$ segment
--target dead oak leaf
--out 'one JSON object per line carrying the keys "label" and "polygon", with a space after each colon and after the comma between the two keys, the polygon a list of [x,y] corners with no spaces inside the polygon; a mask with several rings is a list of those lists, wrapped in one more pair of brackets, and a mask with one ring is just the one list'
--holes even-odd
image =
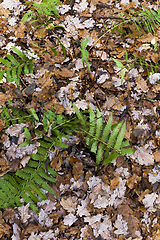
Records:
{"label": "dead oak leaf", "polygon": [[111,180],[110,189],[112,190],[117,187],[119,186],[119,177],[115,177],[115,178]]}
{"label": "dead oak leaf", "polygon": [[61,169],[61,165],[62,167],[63,161],[62,154],[58,152],[60,151],[57,149],[54,151],[56,154],[56,155],[53,159],[50,165],[52,168],[53,169],[56,171],[60,171]]}
{"label": "dead oak leaf", "polygon": [[78,180],[83,173],[84,173],[83,168],[84,167],[82,163],[80,162],[76,162],[73,167],[73,171],[72,172],[74,175],[74,179],[77,180]]}
{"label": "dead oak leaf", "polygon": [[76,215],[75,217],[72,213],[69,214],[64,217],[64,225],[67,225],[71,226],[77,219]]}
{"label": "dead oak leaf", "polygon": [[146,81],[140,76],[136,78],[137,89],[139,89],[145,92],[149,89],[148,88]]}
{"label": "dead oak leaf", "polygon": [[[4,172],[4,174],[6,174],[6,170],[9,170],[12,169],[10,168],[11,167],[11,162],[7,161],[4,159],[3,158],[0,158],[0,171]],[[0,174],[0,176],[2,176],[2,173]],[[5,172],[4,171],[5,171]]]}
{"label": "dead oak leaf", "polygon": [[132,154],[131,155],[131,159],[135,160],[135,161],[141,165],[152,165],[154,162],[154,155],[153,155],[151,150],[149,149],[145,149],[144,147],[140,147],[136,146],[135,148],[136,148],[135,152]]}
{"label": "dead oak leaf", "polygon": [[70,159],[68,161],[73,167],[75,163],[80,162],[80,159],[76,158],[78,157],[70,156]]}
{"label": "dead oak leaf", "polygon": [[151,57],[151,59],[154,63],[158,63],[158,62],[160,59],[160,54],[158,53],[152,53],[150,57]]}
{"label": "dead oak leaf", "polygon": [[78,205],[77,210],[78,208],[77,213],[80,217],[85,216],[89,216],[90,214],[87,208],[88,205],[90,201],[91,200],[87,197],[86,199],[81,201],[81,205]]}
{"label": "dead oak leaf", "polygon": [[43,28],[41,28],[37,29],[34,33],[34,37],[37,37],[39,39],[44,39],[46,36],[48,32],[45,28],[41,29]]}
{"label": "dead oak leaf", "polygon": [[39,77],[38,81],[40,85],[39,87],[43,88],[52,86],[53,84],[52,83],[53,79],[52,81],[51,77],[53,74],[51,72],[45,71],[44,75]]}
{"label": "dead oak leaf", "polygon": [[64,112],[65,110],[65,108],[57,102],[58,103],[54,103],[53,106],[55,110],[55,114],[60,114]]}
{"label": "dead oak leaf", "polygon": [[56,77],[56,78],[60,79],[64,79],[73,77],[74,75],[74,70],[68,69],[64,67],[62,67],[60,71],[59,69],[55,68],[53,72]]}
{"label": "dead oak leaf", "polygon": [[9,10],[10,9],[7,9],[0,7],[0,16],[5,16],[3,17],[8,18],[11,13]]}
{"label": "dead oak leaf", "polygon": [[21,22],[20,22],[18,27],[15,32],[15,37],[18,38],[24,38],[25,34],[24,32],[25,30],[25,24]]}
{"label": "dead oak leaf", "polygon": [[127,184],[130,189],[133,189],[135,184],[137,184],[137,181],[138,183],[141,179],[141,177],[140,177],[135,174],[134,173],[132,177],[131,175],[131,177],[127,179]]}
{"label": "dead oak leaf", "polygon": [[5,120],[4,122],[1,118],[0,121],[0,131],[2,131],[5,127]]}
{"label": "dead oak leaf", "polygon": [[149,34],[144,34],[140,37],[137,39],[137,41],[145,43],[151,43],[151,42],[154,38],[156,42],[158,41],[158,37],[153,36],[151,33],[147,33]]}
{"label": "dead oak leaf", "polygon": [[5,234],[6,235],[10,235],[10,231],[11,227],[7,224],[3,225],[0,223],[0,238]]}
{"label": "dead oak leaf", "polygon": [[4,234],[9,235],[10,235],[10,231],[9,231],[11,227],[7,224],[5,222],[2,216],[2,212],[0,210],[0,239]]}
{"label": "dead oak leaf", "polygon": [[72,198],[70,197],[66,199],[62,198],[60,202],[60,203],[63,207],[64,209],[71,213],[71,212],[75,212],[75,209],[77,205],[76,201],[74,204]]}
{"label": "dead oak leaf", "polygon": [[18,207],[18,210],[20,214],[22,222],[25,223],[26,223],[31,216],[31,215],[28,214],[29,210],[29,203],[25,206]]}
{"label": "dead oak leaf", "polygon": [[0,93],[0,104],[1,106],[5,106],[6,105],[6,101],[7,103],[8,101],[11,96],[10,94],[8,95],[1,92]]}
{"label": "dead oak leaf", "polygon": [[156,150],[156,153],[155,151],[154,156],[155,162],[160,162],[160,150]]}

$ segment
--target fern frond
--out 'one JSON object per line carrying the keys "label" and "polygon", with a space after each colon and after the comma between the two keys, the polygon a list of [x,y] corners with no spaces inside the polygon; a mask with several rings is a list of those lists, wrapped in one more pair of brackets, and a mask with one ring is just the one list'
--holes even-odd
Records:
{"label": "fern frond", "polygon": [[[89,106],[89,112],[90,110],[89,118],[90,126],[89,133],[92,135],[96,134],[95,133],[95,123],[96,125],[95,117],[96,117],[94,112],[92,108]],[[89,135],[86,137],[86,143],[89,147],[90,145],[90,143],[91,139]]]}
{"label": "fern frond", "polygon": [[126,12],[121,13],[120,16],[122,22],[117,22],[113,25],[112,30],[112,32],[116,30],[115,29],[119,30],[119,28],[123,28],[123,25],[133,23],[140,34],[141,34],[142,30],[144,30],[148,32],[155,33],[155,28],[158,30],[160,30],[159,25],[160,27],[160,16],[159,11],[160,13],[160,8],[158,8],[158,12],[155,11],[151,9],[149,10],[145,8],[141,9],[143,10],[132,11],[128,13]]}
{"label": "fern frond", "polygon": [[[0,193],[2,193],[0,196],[0,207],[1,209],[7,206],[13,207],[17,207],[22,205],[20,199],[23,198],[25,204],[30,203],[30,207],[38,214],[38,209],[36,205],[40,198],[45,200],[47,198],[42,189],[44,189],[55,195],[55,193],[48,183],[49,182],[55,182],[55,176],[58,174],[46,163],[49,152],[47,151],[51,151],[53,143],[51,141],[47,142],[42,140],[39,140],[42,146],[37,148],[37,154],[31,154],[31,159],[26,166],[22,170],[18,169],[15,174],[9,172],[0,179]],[[31,134],[27,131],[26,138],[29,139]]]}
{"label": "fern frond", "polygon": [[11,54],[7,54],[6,57],[7,59],[0,58],[0,62],[8,68],[8,69],[0,71],[0,80],[2,79],[5,73],[6,73],[6,77],[7,81],[11,82],[15,81],[18,86],[20,82],[19,77],[21,74],[23,69],[24,73],[24,74],[33,73],[33,61],[30,59],[23,53],[18,49],[17,48],[12,46],[13,52],[14,50],[15,55]]}
{"label": "fern frond", "polygon": [[77,106],[73,104],[73,107],[77,116],[81,123],[84,128],[86,126],[86,122],[84,117],[80,111],[79,111]]}
{"label": "fern frond", "polygon": [[36,27],[39,27],[43,25],[48,25],[50,23],[54,23],[54,20],[49,21],[52,16],[52,20],[55,17],[59,17],[59,13],[57,9],[57,6],[61,3],[57,0],[44,0],[39,4],[35,2],[32,3],[31,9],[34,11],[25,13],[22,19],[22,22],[25,22],[27,20],[31,20],[33,18],[37,18],[29,22],[31,25],[34,22],[40,22],[39,26]]}
{"label": "fern frond", "polygon": [[[126,122],[120,122],[116,124],[112,124],[112,113],[109,118],[108,122],[105,127],[102,120],[102,117],[100,112],[97,108],[97,115],[95,118],[95,114],[91,108],[90,107],[89,116],[89,121],[90,127],[89,131],[88,131],[84,129],[88,129],[88,123],[85,119],[81,112],[77,114],[78,109],[76,109],[76,113],[79,119],[83,119],[86,123],[87,124],[83,123],[83,128],[80,129],[85,133],[86,137],[86,144],[90,147],[90,151],[95,153],[96,155],[96,163],[98,164],[102,163],[103,165],[111,162],[120,155],[129,154],[134,152],[133,148],[128,150],[124,148],[129,145],[129,142],[124,140],[124,135],[126,126]],[[96,123],[93,123],[93,119],[94,121]]]}
{"label": "fern frond", "polygon": [[31,60],[24,54],[18,49],[16,47],[12,47],[13,50],[16,54],[16,56],[12,55],[14,54],[7,54],[6,57],[9,60],[1,58],[0,57],[0,62],[8,68],[8,69],[0,71],[0,80],[2,79],[5,73],[6,73],[6,77],[7,81],[11,82],[15,81],[17,85],[20,83],[19,77],[21,74],[23,69],[24,73],[24,74],[33,73],[33,61]]}

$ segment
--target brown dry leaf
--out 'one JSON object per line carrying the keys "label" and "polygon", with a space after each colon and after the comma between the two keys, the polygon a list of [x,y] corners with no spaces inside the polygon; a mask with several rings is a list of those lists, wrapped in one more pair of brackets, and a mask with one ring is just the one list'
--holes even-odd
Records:
{"label": "brown dry leaf", "polygon": [[80,30],[78,31],[79,35],[79,37],[85,38],[87,35],[90,35],[89,30],[85,29],[84,30]]}
{"label": "brown dry leaf", "polygon": [[56,152],[56,156],[55,156],[50,164],[51,167],[56,171],[60,171],[61,170],[61,166],[63,163],[62,155],[57,148],[54,152]]}
{"label": "brown dry leaf", "polygon": [[53,108],[54,106],[55,112],[56,114],[60,114],[64,112],[66,109],[61,105],[57,102],[55,103],[53,103]]}
{"label": "brown dry leaf", "polygon": [[74,73],[74,70],[68,69],[64,67],[62,67],[61,70],[60,70],[56,68],[55,67],[53,72],[56,77],[56,78],[61,79],[65,79],[73,77]]}
{"label": "brown dry leaf", "polygon": [[32,222],[31,222],[26,226],[25,231],[26,236],[27,234],[31,234],[33,231],[34,235],[36,232],[37,234],[39,230],[42,226],[38,223],[33,222],[33,225]]}
{"label": "brown dry leaf", "polygon": [[[2,158],[0,158],[0,171],[4,172],[5,171],[5,173],[3,174],[5,174],[7,169],[10,169],[11,163],[12,162],[7,161],[6,163],[6,160]],[[2,176],[2,172],[0,175],[1,176]]]}
{"label": "brown dry leaf", "polygon": [[136,237],[135,232],[138,230],[139,226],[139,220],[133,215],[134,213],[132,209],[127,205],[123,205],[123,204],[119,206],[118,206],[117,210],[117,214],[121,214],[123,217],[125,221],[127,221],[128,228],[129,232],[131,235],[131,236],[135,238]]}
{"label": "brown dry leaf", "polygon": [[121,4],[121,7],[123,11],[131,9],[135,7],[135,2],[134,1],[129,3],[126,1],[126,4]]}
{"label": "brown dry leaf", "polygon": [[79,179],[84,172],[83,169],[84,167],[82,163],[80,162],[76,162],[73,167],[73,171],[72,172],[74,175],[74,179],[77,180]]}
{"label": "brown dry leaf", "polygon": [[71,213],[71,212],[75,212],[75,210],[77,205],[76,201],[74,204],[72,198],[70,197],[66,199],[62,198],[60,202],[60,203],[63,207],[64,209]]}
{"label": "brown dry leaf", "polygon": [[5,127],[5,123],[0,117],[0,131],[2,131]]}
{"label": "brown dry leaf", "polygon": [[72,166],[76,163],[81,161],[77,158],[78,157],[71,156],[69,160],[68,161]]}
{"label": "brown dry leaf", "polygon": [[120,100],[116,101],[116,103],[112,108],[115,110],[119,110],[119,108],[121,108],[123,106],[122,103],[121,103],[118,101]]}
{"label": "brown dry leaf", "polygon": [[[90,6],[91,5],[97,5],[99,3],[99,0],[91,0]],[[106,3],[106,0],[101,0],[100,2],[102,3]]]}
{"label": "brown dry leaf", "polygon": [[10,231],[11,227],[7,224],[3,224],[3,226],[0,222],[0,238],[4,235],[8,235],[9,238],[10,235]]}
{"label": "brown dry leaf", "polygon": [[158,93],[160,90],[160,84],[154,84],[152,88],[153,92]]}
{"label": "brown dry leaf", "polygon": [[140,193],[142,194],[138,197],[138,201],[141,202],[145,195],[150,193],[150,191],[151,190],[147,189],[144,191]]}
{"label": "brown dry leaf", "polygon": [[24,106],[26,107],[24,108],[28,109],[33,108],[37,111],[39,110],[40,105],[41,104],[37,103],[37,98],[33,100]]}
{"label": "brown dry leaf", "polygon": [[8,224],[7,225],[2,217],[2,213],[0,210],[0,239],[3,235],[4,234],[8,236],[10,235],[10,231],[9,231],[11,228]]}
{"label": "brown dry leaf", "polygon": [[104,104],[103,108],[108,110],[112,107],[113,107],[116,102],[116,97],[114,95],[110,95],[110,96],[106,98],[106,102]]}
{"label": "brown dry leaf", "polygon": [[135,174],[134,174],[129,178],[127,180],[127,184],[130,189],[133,189],[135,184],[137,184],[137,182],[141,181],[141,177],[140,177]]}
{"label": "brown dry leaf", "polygon": [[136,78],[135,81],[137,85],[137,89],[139,89],[145,92],[146,91],[148,90],[148,86],[146,81],[140,76]]}
{"label": "brown dry leaf", "polygon": [[15,221],[14,217],[16,213],[17,212],[9,207],[5,208],[5,210],[3,212],[3,217],[7,223],[8,219],[9,221],[9,223],[13,223]]}
{"label": "brown dry leaf", "polygon": [[37,37],[39,39],[44,39],[48,33],[48,32],[45,28],[41,29],[43,28],[38,28],[34,33],[34,37]]}
{"label": "brown dry leaf", "polygon": [[124,53],[125,53],[125,49],[123,48],[118,48],[118,53],[117,58],[119,58],[123,57]]}
{"label": "brown dry leaf", "polygon": [[109,50],[110,49],[111,50],[117,47],[117,45],[116,45],[114,40],[112,39],[111,38],[108,42],[107,46]]}
{"label": "brown dry leaf", "polygon": [[159,53],[155,53],[153,52],[150,57],[151,57],[151,60],[156,63],[158,63],[158,62],[160,59],[160,54]]}
{"label": "brown dry leaf", "polygon": [[100,44],[100,40],[97,39],[99,39],[97,31],[93,30],[94,31],[90,31],[90,36],[93,37],[91,38],[95,40],[94,44],[95,42]]}
{"label": "brown dry leaf", "polygon": [[49,214],[49,218],[52,219],[53,219],[54,224],[58,224],[59,220],[61,216],[61,214],[59,213],[54,212],[54,213]]}
{"label": "brown dry leaf", "polygon": [[24,38],[25,34],[24,32],[25,30],[25,24],[21,22],[20,22],[18,27],[15,32],[15,37],[18,38]]}
{"label": "brown dry leaf", "polygon": [[7,104],[5,103],[9,101],[7,100],[9,100],[11,96],[3,93],[1,91],[0,93],[0,104],[1,106],[5,106]]}
{"label": "brown dry leaf", "polygon": [[43,88],[52,86],[54,84],[52,83],[53,81],[51,78],[51,77],[53,74],[54,73],[45,71],[44,75],[39,77],[38,81],[39,83],[39,87]]}
{"label": "brown dry leaf", "polygon": [[37,96],[39,101],[55,98],[54,93],[55,95],[55,86],[51,86],[49,87],[43,88],[41,92],[34,92],[33,96]]}
{"label": "brown dry leaf", "polygon": [[57,114],[60,114],[64,112],[65,110],[65,108],[61,105],[60,105],[58,101],[57,103],[57,98],[53,95],[52,97],[54,97],[49,101],[48,101],[44,104],[44,108],[45,108],[49,109],[53,111],[54,110],[50,107],[53,106],[55,110],[56,115]]}
{"label": "brown dry leaf", "polygon": [[[30,42],[32,48],[34,52],[40,55],[44,56],[44,52],[43,54],[44,49],[41,47],[42,48],[37,47],[42,45],[41,44],[40,40],[35,40],[37,41],[33,40]],[[44,65],[43,67],[45,68]]]}
{"label": "brown dry leaf", "polygon": [[0,7],[0,16],[3,16],[7,18],[9,17],[10,13],[9,9],[7,9]]}
{"label": "brown dry leaf", "polygon": [[154,156],[155,163],[156,162],[160,162],[160,149],[156,150],[157,151],[153,154]]}
{"label": "brown dry leaf", "polygon": [[46,69],[50,68],[49,67],[49,66],[53,66],[53,65],[55,62],[54,58],[54,54],[53,53],[49,54],[50,53],[45,53],[44,56],[44,61],[45,63],[43,67]]}
{"label": "brown dry leaf", "polygon": [[159,240],[160,238],[160,226],[158,227],[159,229],[155,232],[153,234],[153,240]]}
{"label": "brown dry leaf", "polygon": [[110,189],[113,190],[114,188],[119,186],[119,177],[115,177],[115,178],[111,180]]}
{"label": "brown dry leaf", "polygon": [[80,230],[79,226],[74,226],[76,227],[72,227],[70,231],[70,234],[74,235],[79,233],[80,231]]}
{"label": "brown dry leaf", "polygon": [[137,42],[138,41],[145,43],[151,43],[151,42],[154,38],[156,42],[158,41],[158,37],[153,36],[151,33],[147,33],[149,34],[142,35],[141,37],[137,38]]}

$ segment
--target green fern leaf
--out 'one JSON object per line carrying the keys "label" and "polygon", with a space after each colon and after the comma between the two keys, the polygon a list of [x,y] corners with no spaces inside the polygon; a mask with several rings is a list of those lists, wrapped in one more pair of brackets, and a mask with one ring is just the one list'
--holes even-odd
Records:
{"label": "green fern leaf", "polygon": [[44,181],[36,174],[35,176],[34,174],[33,180],[39,185],[43,188],[51,193],[56,196],[56,195],[53,189]]}
{"label": "green fern leaf", "polygon": [[[96,126],[95,127],[96,123],[95,118],[96,117],[93,109],[89,106],[89,117],[90,127],[89,132],[92,136],[93,135],[95,134],[95,130]],[[91,138],[89,134],[86,138],[86,143],[89,147],[91,144]]]}
{"label": "green fern leaf", "polygon": [[39,122],[39,119],[34,108],[30,108],[29,110],[28,108],[29,113]]}
{"label": "green fern leaf", "polygon": [[115,148],[118,152],[120,150],[122,143],[122,142],[124,138],[125,131],[126,127],[126,121],[122,126],[122,127],[118,135],[116,143],[114,146],[114,150]]}
{"label": "green fern leaf", "polygon": [[102,165],[104,165],[108,163],[110,163],[117,158],[120,154],[116,152],[112,152],[107,159],[104,159]]}
{"label": "green fern leaf", "polygon": [[22,192],[21,195],[23,199],[25,202],[30,204],[30,206],[34,212],[38,214],[39,212],[38,208],[35,203],[34,203],[30,197],[29,198],[25,192]]}
{"label": "green fern leaf", "polygon": [[86,121],[84,117],[80,111],[78,110],[77,106],[73,104],[73,107],[77,116],[80,121],[82,125],[82,126],[86,126]]}
{"label": "green fern leaf", "polygon": [[123,155],[126,155],[134,153],[134,149],[130,148],[125,148],[127,149],[123,148],[121,151],[122,156]]}
{"label": "green fern leaf", "polygon": [[11,82],[15,81],[18,86],[20,82],[19,77],[21,74],[23,69],[24,70],[24,74],[32,73],[33,71],[33,61],[31,60],[24,54],[18,49],[16,47],[12,46],[12,48],[15,53],[14,56],[12,53],[6,55],[6,59],[7,57],[8,59],[9,60],[0,58],[0,62],[8,68],[9,69],[4,70],[0,72],[0,78],[1,80],[6,72],[6,77],[7,81]]}
{"label": "green fern leaf", "polygon": [[30,15],[34,12],[28,12],[24,14],[22,20],[21,20],[23,23],[27,20],[31,19],[33,16]]}
{"label": "green fern leaf", "polygon": [[33,182],[35,181],[30,181],[30,185],[29,185],[31,188],[31,190],[32,188],[41,199],[46,200],[47,198],[43,191]]}
{"label": "green fern leaf", "polygon": [[12,65],[8,60],[0,58],[0,62],[9,68],[13,67],[12,66]]}
{"label": "green fern leaf", "polygon": [[[109,137],[109,134],[111,130],[112,122],[112,118],[113,120],[112,113],[111,116],[110,116],[106,126],[105,126],[103,131],[102,140],[103,142],[107,142]],[[98,163],[100,163],[102,159],[105,146],[103,143],[100,143],[97,153],[96,158],[96,163],[100,164]]]}
{"label": "green fern leaf", "polygon": [[[97,109],[97,120],[96,124],[97,122],[96,129],[96,135],[95,133],[96,138],[100,138],[101,137],[102,127],[103,129],[103,124],[101,114],[98,108]],[[91,148],[91,152],[92,152],[96,153],[97,151],[98,144],[98,140],[95,140],[92,145]]]}
{"label": "green fern leaf", "polygon": [[26,58],[26,55],[22,53],[19,49],[13,46],[12,47],[13,51],[23,60],[27,62],[27,61],[31,61],[30,60],[27,56]]}
{"label": "green fern leaf", "polygon": [[[96,119],[94,113],[90,108],[90,123],[92,126],[90,127],[89,132],[87,131],[88,127],[88,122],[85,120],[83,121],[86,121],[86,127],[81,128],[81,130],[86,134],[90,136],[85,138],[87,139],[86,144],[89,143],[89,146],[91,146],[90,151],[95,153],[96,155],[96,163],[99,164],[102,162],[103,165],[107,163],[111,162],[120,155],[127,154],[134,151],[133,149],[127,150],[123,148],[127,146],[128,146],[129,142],[124,140],[124,135],[126,126],[126,122],[123,121],[116,124],[112,124],[112,114],[109,118],[108,122],[105,127],[103,124],[101,113],[97,108],[97,114]],[[85,119],[84,117],[81,112],[79,119]],[[95,124],[93,124],[92,123],[92,120],[95,120]],[[76,114],[78,115],[77,112],[77,108]]]}

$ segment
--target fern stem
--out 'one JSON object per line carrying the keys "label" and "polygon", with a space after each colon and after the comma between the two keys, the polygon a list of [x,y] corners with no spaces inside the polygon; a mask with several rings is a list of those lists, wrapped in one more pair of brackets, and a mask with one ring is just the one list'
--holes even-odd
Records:
{"label": "fern stem", "polygon": [[72,121],[73,120],[77,118],[75,116],[73,119],[67,120],[67,121],[56,126],[51,130],[55,130],[55,129],[60,127],[61,126],[62,126],[67,123]]}

